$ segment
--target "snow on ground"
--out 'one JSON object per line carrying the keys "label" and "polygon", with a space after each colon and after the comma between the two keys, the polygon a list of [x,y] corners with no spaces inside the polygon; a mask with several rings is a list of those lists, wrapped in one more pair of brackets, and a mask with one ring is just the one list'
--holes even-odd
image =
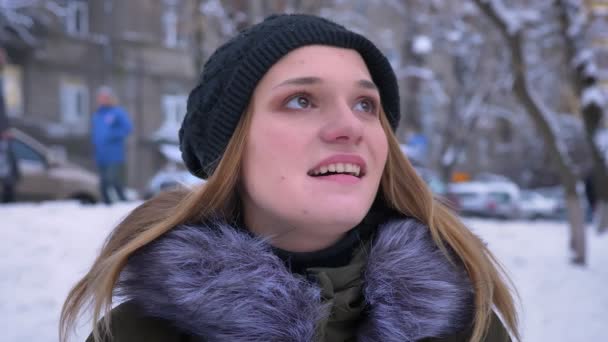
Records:
{"label": "snow on ground", "polygon": [[[136,205],[124,204],[112,206],[83,206],[65,203],[28,204],[0,207],[0,329],[3,333],[2,340],[7,342],[28,341],[57,342],[57,326],[60,307],[69,289],[90,265],[109,231]],[[567,228],[563,223],[549,222],[508,222],[474,219],[467,219],[470,228],[481,236],[509,271],[521,296],[521,316],[524,341],[554,341],[559,342],[598,341],[603,339],[606,320],[608,316],[608,266],[608,235],[599,237],[593,231],[588,235],[589,263],[587,269],[568,264],[567,239]],[[89,324],[77,329],[74,341],[83,341],[90,330]]]}
{"label": "snow on ground", "polygon": [[[58,341],[58,321],[62,303],[70,289],[92,263],[100,247],[110,230],[133,208],[135,204],[124,204],[108,207],[104,205],[94,206],[81,206],[75,203],[56,202],[54,203],[0,206],[0,318],[0,331],[4,332],[0,340],[8,342],[28,341],[53,342]],[[83,326],[72,341],[84,341],[90,330],[90,326]]]}
{"label": "snow on ground", "polygon": [[588,264],[585,269],[569,263],[570,255],[566,247],[568,243],[568,228],[564,223],[546,222],[505,222],[477,220],[467,220],[470,228],[483,238],[508,271],[521,297],[521,326],[523,333],[523,341],[557,341],[570,342],[606,340],[605,330],[608,319],[608,292],[606,286],[608,279],[608,235],[599,236],[589,228],[587,236]]}

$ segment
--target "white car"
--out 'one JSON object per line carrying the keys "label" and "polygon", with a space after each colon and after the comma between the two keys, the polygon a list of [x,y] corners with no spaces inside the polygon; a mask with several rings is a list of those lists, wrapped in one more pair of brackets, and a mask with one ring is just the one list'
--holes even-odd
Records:
{"label": "white car", "polygon": [[144,198],[148,199],[163,191],[175,189],[180,187],[191,188],[205,183],[205,181],[196,177],[186,170],[168,168],[161,170],[154,175],[148,183]]}
{"label": "white car", "polygon": [[449,195],[457,200],[460,213],[479,216],[512,219],[520,217],[520,188],[512,182],[500,182],[473,182],[453,183],[449,185],[448,190]]}
{"label": "white car", "polygon": [[533,191],[523,191],[521,195],[520,205],[521,217],[528,219],[551,218],[556,218],[559,216],[560,208],[560,204],[557,199],[542,195],[543,194]]}

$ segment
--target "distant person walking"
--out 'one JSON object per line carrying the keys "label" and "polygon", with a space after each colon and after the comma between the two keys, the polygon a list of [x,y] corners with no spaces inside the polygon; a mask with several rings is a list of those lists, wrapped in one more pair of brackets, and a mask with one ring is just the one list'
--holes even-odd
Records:
{"label": "distant person walking", "polygon": [[16,158],[10,146],[10,134],[9,129],[10,127],[5,104],[3,88],[3,78],[2,71],[6,62],[7,62],[5,51],[0,47],[0,185],[1,195],[0,202],[5,203],[15,202],[16,198],[16,186],[19,179],[19,170]]}
{"label": "distant person walking", "polygon": [[96,100],[98,107],[92,118],[92,142],[94,146],[96,163],[98,168],[100,180],[100,187],[103,200],[106,204],[111,204],[110,190],[113,189],[120,200],[125,201],[126,199],[123,186],[123,177],[125,161],[125,141],[132,130],[132,124],[126,111],[117,105],[117,98],[110,87],[104,86],[98,89]]}
{"label": "distant person walking", "polygon": [[596,189],[593,180],[593,174],[589,174],[584,180],[585,192],[587,203],[586,222],[592,222],[594,216],[597,200]]}

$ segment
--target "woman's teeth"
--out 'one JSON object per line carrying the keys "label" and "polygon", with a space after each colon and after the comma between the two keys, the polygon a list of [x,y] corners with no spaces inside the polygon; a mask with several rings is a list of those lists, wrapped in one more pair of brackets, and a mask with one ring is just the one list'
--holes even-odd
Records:
{"label": "woman's teeth", "polygon": [[361,169],[359,165],[352,164],[348,163],[338,163],[334,164],[331,164],[323,166],[310,172],[311,176],[321,176],[325,175],[329,173],[341,173],[350,174],[354,176],[359,177]]}

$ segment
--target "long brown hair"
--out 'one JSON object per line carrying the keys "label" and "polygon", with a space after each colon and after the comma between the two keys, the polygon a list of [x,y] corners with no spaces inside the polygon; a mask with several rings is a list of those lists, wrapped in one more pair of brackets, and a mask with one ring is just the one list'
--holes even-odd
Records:
{"label": "long brown hair", "polygon": [[[59,330],[60,340],[64,341],[85,308],[91,307],[93,315],[93,334],[95,341],[101,341],[100,327],[96,323],[103,314],[102,328],[108,335],[110,331],[110,312],[112,305],[113,289],[130,255],[142,247],[150,243],[177,225],[199,221],[212,215],[220,215],[230,221],[237,212],[237,189],[241,168],[242,155],[251,123],[252,112],[248,109],[241,119],[215,171],[205,185],[189,191],[167,192],[145,202],[132,211],[114,230],[105,242],[99,255],[86,275],[71,289],[62,309]],[[498,262],[482,242],[464,226],[450,210],[436,199],[401,151],[399,144],[383,112],[380,120],[388,139],[389,153],[381,182],[381,190],[387,205],[428,225],[431,233],[438,246],[448,255],[447,248],[453,250],[465,266],[475,290],[475,318],[472,341],[481,341],[488,328],[493,306],[502,317],[506,325],[516,339],[520,340],[517,325],[517,314],[505,274]]]}

